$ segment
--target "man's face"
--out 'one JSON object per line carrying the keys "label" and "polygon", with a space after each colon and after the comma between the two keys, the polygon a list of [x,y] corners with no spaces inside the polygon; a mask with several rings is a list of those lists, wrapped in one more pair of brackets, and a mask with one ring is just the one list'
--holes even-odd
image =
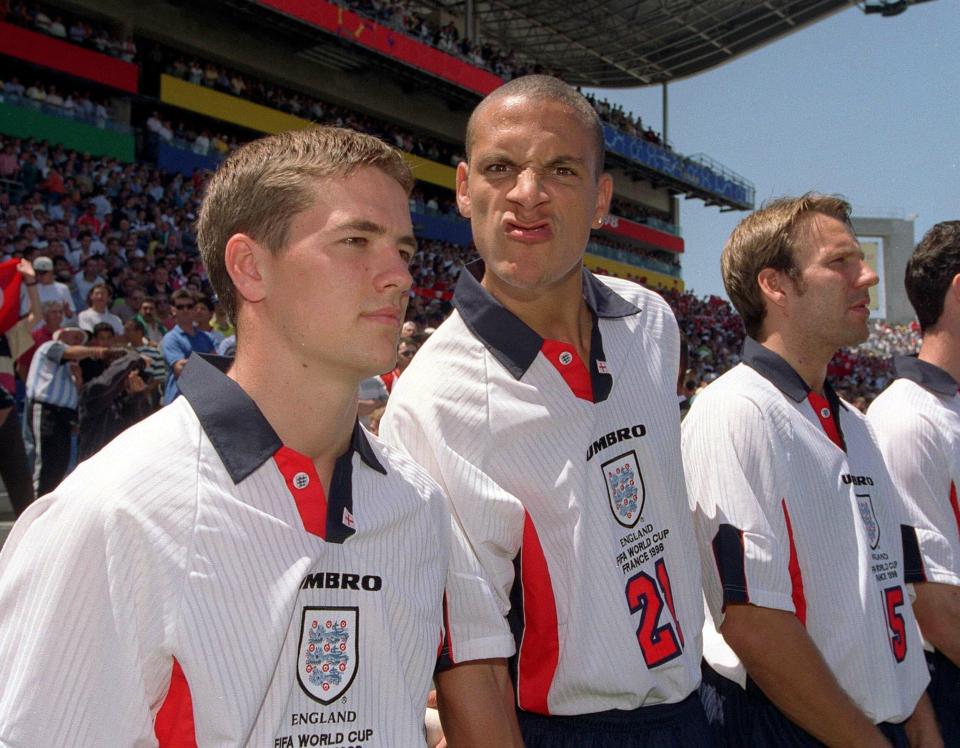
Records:
{"label": "man's face", "polygon": [[284,347],[294,352],[304,367],[343,373],[352,380],[386,371],[395,365],[399,333],[412,281],[407,266],[416,250],[406,192],[394,179],[374,167],[364,167],[346,177],[334,177],[318,182],[315,203],[291,219],[287,243],[281,251],[265,255],[261,272],[264,290],[263,319]]}
{"label": "man's face", "polygon": [[102,287],[96,287],[90,291],[90,306],[96,310],[101,312],[105,309],[109,299],[109,295],[106,289]]}
{"label": "man's face", "polygon": [[63,320],[63,309],[61,305],[57,304],[56,306],[51,305],[44,313],[44,321],[46,328],[50,331],[55,331],[61,327]]}
{"label": "man's face", "polygon": [[206,329],[212,316],[212,309],[209,308],[205,302],[198,302],[194,309],[194,319],[196,326]]}
{"label": "man's face", "polygon": [[82,331],[74,329],[64,331],[60,335],[58,340],[67,346],[72,346],[83,345],[85,336]]}
{"label": "man's face", "polygon": [[124,325],[124,338],[127,343],[134,346],[140,346],[143,342],[143,335],[142,330],[139,324],[133,320],[129,320]]}
{"label": "man's face", "polygon": [[401,342],[398,347],[398,351],[397,366],[402,373],[405,370],[412,360],[413,357],[418,349],[416,345],[412,345],[405,342]]}
{"label": "man's face", "polygon": [[114,343],[114,335],[112,331],[104,329],[97,332],[94,336],[92,343],[93,346],[108,347],[112,346]]}
{"label": "man's face", "polygon": [[409,320],[404,322],[401,328],[401,337],[411,337],[417,334],[417,327],[415,322]]}
{"label": "man's face", "polygon": [[195,302],[189,298],[178,298],[172,302],[174,318],[174,322],[183,330],[189,333],[193,332]]}
{"label": "man's face", "polygon": [[806,219],[796,251],[796,263],[800,274],[798,282],[785,280],[786,304],[784,310],[791,328],[811,346],[831,351],[865,341],[868,336],[869,288],[878,283],[878,275],[866,264],[860,244],[845,223],[823,214],[814,214]]}
{"label": "man's face", "polygon": [[155,304],[151,301],[144,301],[139,308],[139,312],[141,316],[145,321],[152,322],[156,315],[156,309]]}
{"label": "man's face", "polygon": [[498,287],[508,293],[546,291],[579,271],[591,227],[607,213],[613,185],[607,174],[598,179],[594,144],[586,125],[561,103],[512,96],[486,106],[475,119],[469,163],[461,163],[457,170],[457,199],[461,214],[470,219],[478,252],[487,265],[483,284],[496,295]]}

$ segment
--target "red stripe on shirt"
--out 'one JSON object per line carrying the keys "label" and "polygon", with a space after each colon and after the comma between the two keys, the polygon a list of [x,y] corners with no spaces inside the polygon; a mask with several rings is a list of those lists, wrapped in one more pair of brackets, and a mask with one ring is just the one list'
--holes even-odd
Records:
{"label": "red stripe on shirt", "polygon": [[544,339],[541,349],[541,352],[558,371],[573,393],[578,398],[593,402],[593,392],[591,376],[589,370],[572,345],[560,341]]}
{"label": "red stripe on shirt", "polygon": [[808,399],[821,424],[824,431],[834,444],[841,449],[845,449],[839,433],[836,422],[827,399],[811,391],[808,395]]}
{"label": "red stripe on shirt", "polygon": [[801,569],[799,565],[790,516],[785,501],[782,499],[782,507],[788,535],[789,545],[789,558],[788,567],[790,575],[792,589],[791,593],[796,616],[805,627],[806,613],[806,603]]}
{"label": "red stripe on shirt", "polygon": [[283,446],[278,449],[273,458],[284,479],[297,507],[304,529],[309,533],[325,539],[326,530],[327,502],[323,488],[312,460],[290,448]]}
{"label": "red stripe on shirt", "polygon": [[154,731],[160,748],[196,748],[195,727],[192,706],[192,700],[188,683],[178,661],[174,658],[167,696],[157,714],[155,720]]}
{"label": "red stripe on shirt", "polygon": [[960,535],[960,503],[958,503],[958,499],[957,490],[954,482],[951,482],[950,491],[950,502],[953,512],[958,531]]}
{"label": "red stripe on shirt", "polygon": [[559,660],[559,639],[556,603],[548,565],[536,530],[530,517],[526,513],[520,559],[524,625],[518,660],[518,704],[521,709],[542,714],[549,714],[548,698]]}

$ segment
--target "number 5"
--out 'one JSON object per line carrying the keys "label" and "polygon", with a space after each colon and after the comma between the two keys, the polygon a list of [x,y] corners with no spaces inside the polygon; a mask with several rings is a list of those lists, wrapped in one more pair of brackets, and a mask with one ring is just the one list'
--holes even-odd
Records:
{"label": "number 5", "polygon": [[907,650],[906,630],[903,616],[896,610],[904,604],[904,597],[903,588],[898,585],[884,590],[888,626],[891,632],[891,646],[895,659],[898,663],[904,660]]}

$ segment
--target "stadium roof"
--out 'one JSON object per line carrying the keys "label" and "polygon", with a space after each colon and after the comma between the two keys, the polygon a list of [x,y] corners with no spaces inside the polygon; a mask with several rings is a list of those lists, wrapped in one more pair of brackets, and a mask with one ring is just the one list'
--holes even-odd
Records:
{"label": "stadium roof", "polygon": [[662,83],[698,73],[728,61],[853,4],[848,0],[575,0],[420,0],[424,3],[462,17],[471,3],[482,37],[497,41],[502,48],[518,50],[573,84],[594,87],[632,87]]}

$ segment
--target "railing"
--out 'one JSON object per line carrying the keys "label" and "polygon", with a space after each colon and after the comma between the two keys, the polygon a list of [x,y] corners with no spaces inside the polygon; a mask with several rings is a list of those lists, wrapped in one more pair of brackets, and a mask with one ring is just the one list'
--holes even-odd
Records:
{"label": "railing", "polygon": [[603,126],[606,149],[662,174],[716,196],[737,207],[746,209],[754,207],[755,189],[752,183],[703,154],[688,157],[619,130],[605,122]]}

